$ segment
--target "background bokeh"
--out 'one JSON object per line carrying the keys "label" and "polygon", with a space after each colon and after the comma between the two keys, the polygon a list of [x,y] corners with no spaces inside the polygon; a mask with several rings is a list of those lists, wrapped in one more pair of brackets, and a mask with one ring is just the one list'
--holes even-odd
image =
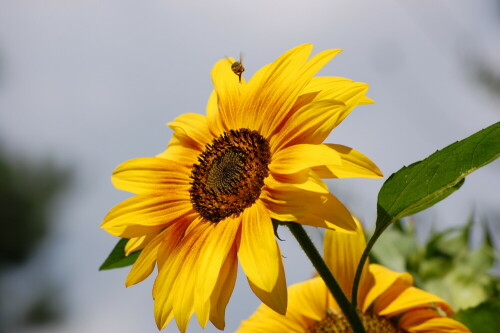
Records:
{"label": "background bokeh", "polygon": [[[125,290],[124,282],[128,269],[98,272],[98,268],[117,240],[98,227],[109,209],[130,195],[114,190],[109,179],[113,168],[127,159],[155,155],[164,149],[172,132],[164,124],[186,111],[202,113],[212,88],[209,74],[213,64],[222,57],[243,55],[246,78],[291,47],[307,42],[315,43],[315,51],[338,47],[345,50],[323,69],[321,75],[343,76],[372,85],[368,95],[378,103],[357,108],[331,135],[327,141],[348,145],[370,156],[387,176],[400,168],[500,120],[500,4],[499,0],[373,1],[350,0],[338,1],[252,1],[86,0],[0,1],[0,156],[3,176],[11,169],[16,176],[3,183],[25,200],[48,205],[42,209],[36,205],[16,206],[3,198],[0,203],[1,212],[36,211],[38,215],[25,213],[28,228],[42,228],[31,239],[18,235],[31,249],[21,261],[0,260],[0,332],[157,332],[152,313],[151,279]],[[471,213],[489,222],[497,231],[500,212],[500,165],[498,161],[467,177],[465,185],[448,199],[414,218],[422,235],[429,229],[465,223]],[[330,189],[370,227],[374,222],[376,195],[384,180],[343,179],[329,182]],[[232,332],[259,304],[241,272],[226,314],[227,331]],[[280,231],[288,284],[309,278],[313,270],[289,234]],[[4,235],[18,221],[5,213],[0,221]],[[188,332],[202,331],[193,319]],[[319,242],[319,232],[309,229],[311,236]],[[175,324],[170,324],[164,332],[177,332]],[[210,323],[204,332],[217,332]]]}

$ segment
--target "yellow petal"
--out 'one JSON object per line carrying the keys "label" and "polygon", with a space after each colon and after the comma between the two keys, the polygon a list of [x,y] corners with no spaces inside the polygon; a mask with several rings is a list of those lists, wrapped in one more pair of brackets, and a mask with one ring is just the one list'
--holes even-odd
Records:
{"label": "yellow petal", "polygon": [[271,163],[269,165],[269,169],[272,173],[283,174],[290,174],[299,172],[305,169],[323,165],[340,164],[341,160],[339,155],[336,151],[325,145],[319,144],[320,145],[310,144],[298,144],[283,149],[273,154]]}
{"label": "yellow petal", "polygon": [[448,317],[441,316],[437,311],[430,309],[416,309],[405,312],[398,320],[398,327],[406,331],[418,333],[438,332],[451,333],[470,332],[469,329],[459,322]]}
{"label": "yellow petal", "polygon": [[371,104],[373,101],[365,96],[366,93],[369,87],[366,83],[356,82],[349,79],[334,77],[314,77],[303,90],[304,94],[315,92],[318,93],[314,100],[333,100],[344,103],[346,106],[346,112],[338,120],[338,122],[335,126],[343,120],[352,110],[356,106],[360,104]]}
{"label": "yellow petal", "polygon": [[412,309],[419,308],[428,308],[431,304],[438,306],[449,315],[453,314],[453,311],[449,304],[444,301],[440,298],[434,295],[414,287],[409,287],[405,289],[385,307],[375,310],[379,315],[390,316],[394,316]]}
{"label": "yellow petal", "polygon": [[[366,242],[364,237],[363,230],[359,221],[355,219],[357,228],[354,232],[350,233],[328,230],[325,231],[324,250],[324,259],[330,270],[338,282],[345,294],[350,300],[352,291],[353,282],[359,260],[366,246]],[[366,262],[362,273],[360,284],[360,290],[366,291],[364,287],[367,281],[368,267],[368,262]],[[360,297],[357,298],[359,302]]]}
{"label": "yellow petal", "polygon": [[272,187],[268,185],[273,185],[272,180],[266,178],[266,186],[261,193],[261,200],[269,211],[272,218],[282,221],[295,221],[308,213],[322,203],[323,199],[321,194],[313,192],[305,191],[295,187],[291,184],[288,186]]}
{"label": "yellow petal", "polygon": [[329,193],[325,194],[301,190],[301,189],[291,185],[277,188],[265,187],[261,194],[261,199],[270,212],[271,217],[280,221],[295,221],[304,224],[318,227],[334,229],[342,229],[348,231],[352,231],[356,229],[355,223],[350,213],[344,205],[335,197]]}
{"label": "yellow petal", "polygon": [[295,221],[302,224],[308,225],[341,231],[346,231],[348,232],[356,230],[356,225],[350,212],[336,197],[329,193],[323,196],[322,197],[321,203],[318,204],[306,214]]}
{"label": "yellow petal", "polygon": [[249,318],[241,323],[241,326],[237,329],[236,333],[281,333],[285,332],[296,333],[302,333],[307,332],[308,327],[307,322],[301,318],[303,320],[295,320],[287,316],[284,316],[279,314],[264,304],[263,304],[258,307],[256,312]]}
{"label": "yellow petal", "polygon": [[139,158],[130,160],[119,165],[114,171],[112,177],[112,182],[116,188],[138,194],[156,192],[188,191],[190,184],[189,174],[190,170],[182,165],[172,161],[160,158],[153,157],[151,158]]}
{"label": "yellow petal", "polygon": [[[173,306],[173,293],[154,293],[154,311],[155,321],[157,326],[159,330],[163,330],[169,323],[174,317],[172,310]],[[167,284],[165,281],[169,271],[163,270],[159,272],[155,282],[153,290],[161,289],[170,290],[173,282],[169,280],[170,284]]]}
{"label": "yellow petal", "polygon": [[[373,103],[373,101],[365,96],[369,86],[364,83],[357,82],[347,79],[335,77],[315,77],[308,84],[303,91],[303,96],[311,96],[311,94],[315,94],[313,102],[328,101],[344,104],[344,109],[340,112],[336,114],[332,121],[328,122],[328,129],[330,131],[340,124],[350,113],[356,105]],[[316,138],[321,140],[321,135]],[[327,132],[326,127],[323,132]]]}
{"label": "yellow petal", "polygon": [[179,242],[186,233],[188,227],[194,224],[199,224],[200,218],[193,220],[187,219],[182,219],[168,227],[168,231],[165,235],[159,247],[157,255],[157,259],[158,271],[161,271],[165,263],[167,262],[171,263],[173,259],[171,259],[175,249]]}
{"label": "yellow petal", "polygon": [[172,128],[179,138],[186,141],[192,141],[192,145],[196,146],[198,149],[203,150],[205,146],[213,140],[213,137],[209,130],[208,126],[208,122],[206,117],[200,114],[192,113],[187,113],[179,116],[167,125]]}
{"label": "yellow petal", "polygon": [[319,321],[324,319],[328,308],[327,299],[328,301],[327,295],[330,293],[321,277],[316,277],[301,283],[295,284],[289,287],[289,303],[287,312],[287,316],[293,317],[304,316],[314,321]]}
{"label": "yellow petal", "polygon": [[[158,251],[158,275],[153,286],[154,312],[156,324],[160,330],[166,327],[173,318],[173,294],[172,289],[183,263],[179,264],[179,255],[180,247],[177,246],[182,237],[185,233],[186,228],[190,223],[184,222],[174,224],[170,227]],[[193,224],[199,224],[197,219]],[[199,232],[203,231],[201,228]]]}
{"label": "yellow petal", "polygon": [[384,311],[384,309],[391,305],[394,301],[398,299],[403,292],[409,288],[411,288],[411,284],[408,283],[402,279],[398,279],[377,298],[373,303],[373,312],[377,314]]}
{"label": "yellow petal", "polygon": [[140,194],[128,199],[117,205],[107,214],[101,226],[103,228],[112,235],[128,238],[133,238],[160,231],[162,229],[182,218],[189,218],[188,215],[194,214],[189,196],[189,191],[185,193],[168,193],[168,195],[144,194]]}
{"label": "yellow petal", "polygon": [[282,117],[286,111],[290,109],[298,95],[304,84],[299,81],[304,79],[306,82],[310,79],[299,75],[312,49],[312,45],[308,44],[303,44],[285,53],[263,70],[259,71],[259,75],[252,78],[248,84],[245,94],[242,99],[238,122],[239,127],[247,127],[243,124],[261,124],[261,127],[254,128],[267,138],[270,133],[270,130],[274,128],[273,118]]}
{"label": "yellow petal", "polygon": [[258,200],[250,207],[245,209],[241,216],[242,220],[241,233],[241,240],[238,252],[238,256],[242,267],[249,280],[259,288],[270,293],[275,288],[278,276],[281,260],[277,244],[275,239],[273,226],[268,212],[262,203]]}
{"label": "yellow petal", "polygon": [[371,99],[371,98],[364,96],[364,97],[360,99],[359,104],[360,105],[370,104],[374,104],[376,102]]}
{"label": "yellow petal", "polygon": [[[410,274],[406,273],[401,273],[395,272],[389,269],[377,264],[370,264],[369,269],[374,279],[374,284],[372,288],[368,291],[364,301],[362,311],[365,312],[372,303],[376,300],[382,295],[392,288],[402,285],[405,288],[413,284],[413,279]],[[381,303],[378,299],[377,303],[380,304]]]}
{"label": "yellow petal", "polygon": [[330,133],[336,123],[346,109],[345,105],[339,102],[332,100],[320,100],[306,105],[294,113],[287,121],[279,132],[271,138],[270,144],[272,152],[276,151],[284,147],[299,144],[318,144],[322,143]]}
{"label": "yellow petal", "polygon": [[[275,94],[272,98],[276,101],[274,116],[263,124],[262,133],[268,137],[277,132],[283,123],[291,116],[293,107],[302,91],[316,73],[337,54],[342,50],[327,50],[319,53],[313,57],[302,66],[303,56],[308,56],[312,50],[304,48],[302,54],[298,52],[301,56],[297,57],[297,63],[289,66],[280,78],[283,79],[282,87],[277,84]],[[274,82],[278,83],[279,79]]]}
{"label": "yellow petal", "polygon": [[[303,75],[307,76],[311,78],[321,70],[327,63],[331,61],[331,59],[342,51],[341,49],[330,49],[318,53],[309,60],[303,70]],[[307,81],[310,82],[310,80]]]}
{"label": "yellow petal", "polygon": [[[218,111],[217,115],[220,117],[220,122],[226,131],[230,129],[237,129],[236,120],[240,111],[240,97],[242,88],[244,84],[244,81],[240,82],[237,75],[232,71],[231,67],[233,60],[227,59],[222,59],[215,64],[211,73],[213,83],[217,97]],[[210,121],[213,122],[213,117]]]}
{"label": "yellow petal", "polygon": [[278,247],[279,263],[279,267],[277,280],[274,286],[270,292],[259,287],[255,284],[248,278],[249,284],[252,290],[262,302],[273,310],[280,314],[284,315],[287,311],[287,303],[288,301],[285,274],[281,257],[281,253]]}
{"label": "yellow petal", "polygon": [[185,332],[191,316],[194,312],[194,290],[199,280],[197,274],[200,254],[202,247],[210,233],[212,227],[211,222],[201,223],[197,228],[192,229],[183,239],[179,247],[179,252],[177,253],[173,267],[179,265],[181,267],[175,277],[175,281],[171,291],[173,294],[173,312],[178,327],[181,332]]}
{"label": "yellow petal", "polygon": [[225,310],[235,285],[238,267],[237,254],[237,248],[235,243],[232,249],[230,250],[222,267],[215,287],[210,300],[210,320],[218,329],[223,330],[225,326]]}
{"label": "yellow petal", "polygon": [[[190,224],[197,225],[188,232],[185,224],[174,233],[168,243],[173,245],[166,248],[160,248],[158,251],[171,250],[160,270],[153,289],[153,297],[155,300],[155,317],[158,328],[162,329],[166,326],[173,315],[180,331],[185,332],[188,323],[193,311],[193,293],[196,283],[195,278],[195,274],[192,274],[192,269],[196,270],[196,260],[199,254],[199,249],[208,234],[209,223],[202,223],[200,218]],[[181,241],[174,242],[178,235],[178,231],[183,231],[184,236]],[[177,224],[173,226],[177,228]]]}
{"label": "yellow petal", "polygon": [[263,304],[257,310],[249,319],[243,322],[237,332],[263,332],[261,333],[272,332],[278,333],[287,332],[307,332],[309,327],[326,316],[326,312],[329,307],[327,303],[329,293],[322,279],[318,277],[307,281],[290,286],[288,291],[290,301],[285,316],[279,314]]}
{"label": "yellow petal", "polygon": [[211,94],[208,100],[206,110],[209,129],[212,134],[215,138],[219,136],[226,131],[225,127],[219,115],[219,108],[216,91],[214,90]]}
{"label": "yellow petal", "polygon": [[182,139],[180,136],[174,133],[168,145],[167,149],[163,152],[157,155],[157,157],[173,161],[182,165],[190,169],[197,160],[198,156],[203,152],[197,147],[199,145],[189,146],[190,142]]}
{"label": "yellow petal", "polygon": [[[154,303],[154,311],[155,321],[157,326],[159,330],[163,330],[170,322],[174,317],[173,310],[173,294],[169,292],[167,293],[153,293]],[[166,283],[166,275],[171,271],[164,270],[160,271],[155,281],[153,291],[156,289],[169,290],[171,289],[171,285],[174,281],[168,279],[169,284]]]}
{"label": "yellow petal", "polygon": [[328,194],[328,188],[326,184],[320,179],[316,173],[308,169],[306,169],[298,173],[287,175],[274,175],[270,174],[265,180],[266,187],[278,190],[285,187],[293,186],[293,188],[311,192],[321,193]]}
{"label": "yellow petal", "polygon": [[153,270],[155,266],[158,250],[161,243],[164,238],[166,233],[168,233],[168,227],[151,240],[148,244],[142,251],[137,259],[133,265],[126,279],[126,287],[133,285],[142,281],[150,275]]}
{"label": "yellow petal", "polygon": [[409,285],[403,280],[397,280],[378,297],[374,302],[372,310],[374,313],[378,314],[391,304],[395,300],[407,289],[411,287],[411,285]]}
{"label": "yellow petal", "polygon": [[208,307],[210,298],[221,273],[221,269],[229,252],[236,240],[236,236],[240,226],[241,219],[239,218],[226,218],[217,223],[212,223],[209,227],[209,234],[200,251],[200,255],[198,259],[197,269],[197,273],[199,277],[196,284],[195,295],[195,311],[202,327],[205,325],[209,317],[210,308]]}
{"label": "yellow petal", "polygon": [[332,144],[324,144],[339,154],[342,163],[333,165],[328,165],[312,168],[322,178],[350,178],[354,177],[365,178],[380,178],[384,176],[376,165],[367,157],[361,153],[351,148],[342,145]]}
{"label": "yellow petal", "polygon": [[158,233],[152,233],[154,234],[150,234],[142,236],[129,239],[126,244],[125,247],[124,251],[126,256],[128,256],[132,253],[139,250],[143,249],[157,234]]}

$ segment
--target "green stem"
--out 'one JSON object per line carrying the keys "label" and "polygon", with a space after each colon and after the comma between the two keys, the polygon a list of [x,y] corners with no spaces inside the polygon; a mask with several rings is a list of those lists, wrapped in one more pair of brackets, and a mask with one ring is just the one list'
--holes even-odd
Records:
{"label": "green stem", "polygon": [[306,254],[334,297],[345,316],[349,322],[354,332],[359,333],[365,333],[364,327],[360,319],[355,307],[352,307],[351,304],[345,295],[316,248],[302,226],[300,224],[292,222],[282,223],[288,227]]}
{"label": "green stem", "polygon": [[380,236],[385,229],[377,232],[377,229],[370,239],[362,254],[362,255],[358,264],[353,283],[352,296],[352,308],[356,308],[357,304],[358,294],[358,289],[362,272],[362,270],[372,248],[376,241]]}

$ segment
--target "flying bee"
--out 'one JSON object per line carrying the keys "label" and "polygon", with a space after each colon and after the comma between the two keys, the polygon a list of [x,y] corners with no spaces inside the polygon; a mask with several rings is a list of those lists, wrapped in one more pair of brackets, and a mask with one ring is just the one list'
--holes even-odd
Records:
{"label": "flying bee", "polygon": [[240,84],[241,82],[241,76],[245,69],[242,63],[242,56],[240,52],[240,56],[239,61],[236,61],[231,64],[231,70],[238,76]]}

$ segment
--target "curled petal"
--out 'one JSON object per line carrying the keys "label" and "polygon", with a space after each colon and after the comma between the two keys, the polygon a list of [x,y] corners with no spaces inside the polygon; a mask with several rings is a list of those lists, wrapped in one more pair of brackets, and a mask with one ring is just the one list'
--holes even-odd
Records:
{"label": "curled petal", "polygon": [[401,291],[407,288],[413,284],[413,277],[408,273],[401,273],[395,272],[377,264],[370,264],[369,269],[374,279],[374,284],[365,297],[362,311],[366,311],[374,302],[373,308],[381,309],[399,295]]}
{"label": "curled petal", "polygon": [[331,229],[342,229],[346,231],[351,231],[356,230],[356,225],[351,214],[347,209],[337,198],[330,194],[317,193],[308,191],[304,191],[294,186],[284,186],[277,188],[266,188],[263,192],[261,198],[270,212],[272,218],[282,221],[295,221],[302,224]]}
{"label": "curled petal", "polygon": [[328,193],[328,188],[326,184],[321,180],[317,174],[309,169],[307,169],[300,172],[294,174],[284,175],[274,175],[270,174],[265,180],[266,186],[274,190],[278,190],[281,188],[285,189],[290,186],[293,186],[293,188],[298,189],[309,192],[324,193],[324,194]]}
{"label": "curled petal", "polygon": [[201,150],[204,149],[205,145],[211,141],[213,137],[209,130],[208,126],[208,122],[206,117],[200,114],[191,113],[187,113],[179,116],[167,125],[173,129],[176,134],[185,141],[192,141],[191,145],[192,145]]}
{"label": "curled petal", "polygon": [[420,333],[435,332],[451,333],[470,332],[469,329],[459,322],[448,317],[442,316],[436,310],[424,308],[404,312],[398,322],[398,327],[410,332]]}
{"label": "curled petal", "polygon": [[339,155],[336,151],[325,145],[321,144],[317,145],[313,144],[298,144],[283,149],[273,154],[271,163],[269,165],[269,169],[272,173],[281,174],[291,174],[296,173],[308,168],[325,165],[334,165],[342,163]]}
{"label": "curled petal", "polygon": [[449,304],[444,301],[440,298],[434,295],[414,287],[409,287],[405,289],[385,307],[378,310],[378,315],[394,316],[412,309],[421,308],[426,308],[431,306],[435,307],[439,307],[449,315],[453,315],[453,311]]}
{"label": "curled petal", "polygon": [[193,141],[187,140],[178,134],[174,133],[170,141],[166,150],[156,156],[163,159],[174,161],[179,164],[190,169],[195,162],[196,162],[199,155],[202,151],[199,149],[197,144],[192,144]]}
{"label": "curled petal", "polygon": [[314,167],[313,170],[322,178],[380,178],[384,176],[376,165],[367,157],[361,153],[351,148],[342,145],[332,144],[324,144],[338,153],[341,160],[341,164],[330,165],[326,165],[318,167]]}
{"label": "curled petal", "polygon": [[321,227],[341,231],[348,232],[356,230],[356,225],[352,216],[348,209],[336,197],[331,194],[327,194],[321,197],[321,203],[317,206],[315,210],[310,211],[305,215],[296,220],[297,222],[302,224]]}

